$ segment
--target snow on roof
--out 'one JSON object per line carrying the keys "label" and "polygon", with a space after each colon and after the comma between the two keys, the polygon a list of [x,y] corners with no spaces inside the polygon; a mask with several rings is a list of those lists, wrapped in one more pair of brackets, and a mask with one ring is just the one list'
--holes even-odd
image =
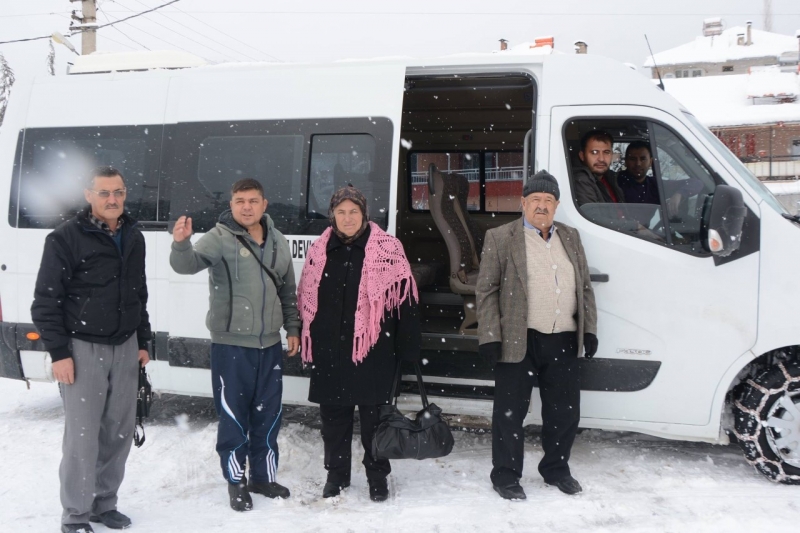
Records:
{"label": "snow on roof", "polygon": [[764,183],[773,195],[777,196],[779,195],[800,194],[800,180],[793,181],[777,181],[779,182],[769,181]]}
{"label": "snow on roof", "polygon": [[[800,122],[800,102],[778,103],[771,105],[757,105],[748,95],[748,87],[751,75],[729,75],[674,79],[664,79],[666,92],[675,98],[708,127],[715,127],[766,124],[774,124],[780,122]],[[796,93],[800,91],[798,75],[786,74],[794,78],[794,89]]]}
{"label": "snow on roof", "polygon": [[751,67],[746,86],[746,93],[749,98],[761,98],[770,97],[784,99],[795,99],[800,91],[798,84],[798,76],[790,72],[781,72],[780,67],[776,66],[771,66],[767,67]]}
{"label": "snow on roof", "polygon": [[206,65],[206,61],[192,54],[181,51],[167,50],[163,51],[149,51],[115,52],[111,53],[97,52],[87,55],[83,55],[76,58],[69,71],[70,74],[77,74],[121,71],[144,70],[163,68],[169,69],[194,67]]}
{"label": "snow on roof", "polygon": [[[742,34],[746,35],[747,29],[741,25],[724,30],[721,35],[705,37],[698,37],[692,42],[655,54],[655,61],[658,66],[699,63],[715,63],[752,58],[773,57],[777,60],[782,53],[787,52],[798,51],[798,41],[796,37],[753,29],[751,29],[752,45],[737,45],[738,35]],[[653,58],[648,56],[643,67],[653,68]]]}

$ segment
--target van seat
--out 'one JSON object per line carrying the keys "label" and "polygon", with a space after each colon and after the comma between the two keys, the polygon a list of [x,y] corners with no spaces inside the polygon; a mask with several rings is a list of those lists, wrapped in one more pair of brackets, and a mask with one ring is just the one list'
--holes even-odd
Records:
{"label": "van seat", "polygon": [[445,242],[449,256],[449,284],[452,292],[462,295],[464,302],[464,320],[460,329],[461,334],[477,335],[477,322],[475,288],[477,281],[483,237],[470,215],[466,205],[469,192],[469,184],[465,175],[441,172],[432,163],[429,167],[428,183],[430,195],[429,205],[432,217]]}

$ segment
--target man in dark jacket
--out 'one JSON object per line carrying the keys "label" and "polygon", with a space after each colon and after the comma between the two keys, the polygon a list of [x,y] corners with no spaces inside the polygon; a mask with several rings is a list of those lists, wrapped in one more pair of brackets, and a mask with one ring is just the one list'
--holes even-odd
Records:
{"label": "man in dark jacket", "polygon": [[590,203],[620,203],[624,202],[623,194],[617,183],[617,176],[610,168],[613,155],[613,137],[607,132],[600,130],[592,130],[581,139],[581,150],[578,155],[583,164],[573,169],[573,194],[578,206]]}
{"label": "man in dark jacket", "polygon": [[94,170],[85,192],[88,208],[56,228],[46,239],[31,310],[32,318],[51,357],[54,377],[60,384],[65,412],[65,432],[60,470],[62,513],[62,532],[93,531],[88,522],[101,522],[109,528],[120,529],[131,525],[130,519],[116,510],[118,488],[121,484],[134,430],[139,366],[149,362],[147,346],[151,333],[146,305],[148,297],[145,273],[145,242],[134,221],[123,209],[127,192],[123,176],[113,167],[101,167]]}
{"label": "man in dark jacket", "polygon": [[[651,172],[653,160],[649,143],[642,141],[632,141],[626,149],[625,160],[625,169],[618,176],[618,184],[624,195],[625,202],[632,204],[643,204],[660,205],[660,197],[657,177]],[[671,217],[677,216],[682,200],[700,193],[703,189],[702,181],[692,177],[681,180],[666,180],[662,181],[668,199],[666,203],[668,212]]]}
{"label": "man in dark jacket", "polygon": [[[209,268],[210,307],[206,321],[212,339],[211,358],[212,385],[216,408],[220,419],[217,441],[223,475],[227,481],[230,504],[235,511],[252,510],[251,491],[273,498],[288,498],[291,492],[277,482],[278,454],[277,437],[281,421],[282,372],[283,358],[280,329],[285,328],[290,357],[298,353],[300,328],[293,263],[287,240],[276,228],[266,212],[268,204],[262,185],[254,179],[242,179],[233,184],[230,208],[221,214],[218,223],[193,246],[189,238],[192,233],[191,218],[180,217],[174,227],[170,265],[178,274],[193,274]],[[245,466],[250,463],[250,485],[245,474]]]}
{"label": "man in dark jacket", "polygon": [[593,357],[598,347],[596,306],[586,256],[577,229],[553,221],[560,195],[558,184],[554,177],[543,170],[528,180],[523,189],[523,215],[521,219],[487,231],[476,289],[479,342],[479,351],[484,357],[499,361],[494,368],[495,386],[492,425],[492,471],[490,477],[495,491],[508,500],[525,499],[526,495],[519,483],[523,471],[524,446],[523,423],[529,407],[534,382],[537,378],[542,404],[542,446],[544,454],[538,468],[545,482],[568,494],[576,494],[582,490],[580,484],[572,477],[568,463],[580,418],[580,381],[578,359],[584,350],[587,358]]}

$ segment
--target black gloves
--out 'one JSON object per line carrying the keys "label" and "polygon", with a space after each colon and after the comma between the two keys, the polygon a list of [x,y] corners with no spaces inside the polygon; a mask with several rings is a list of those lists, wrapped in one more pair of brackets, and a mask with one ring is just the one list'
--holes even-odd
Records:
{"label": "black gloves", "polygon": [[590,360],[596,353],[598,348],[598,339],[596,335],[591,333],[584,333],[584,341],[585,357]]}

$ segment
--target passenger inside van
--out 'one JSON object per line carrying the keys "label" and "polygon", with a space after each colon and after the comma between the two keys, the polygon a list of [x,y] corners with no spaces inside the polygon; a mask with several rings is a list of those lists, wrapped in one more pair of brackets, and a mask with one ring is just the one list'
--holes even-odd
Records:
{"label": "passenger inside van", "polygon": [[[649,143],[642,141],[633,141],[627,146],[625,154],[625,167],[618,175],[618,183],[624,195],[625,203],[646,204],[653,204],[657,207],[660,203],[658,183],[652,171],[652,153]],[[669,216],[674,220],[678,220],[682,200],[698,194],[703,188],[702,181],[690,177],[678,182],[679,186],[675,187],[675,183],[664,183],[665,191],[668,199],[666,203]]]}
{"label": "passenger inside van", "polygon": [[576,167],[573,171],[573,193],[578,206],[590,203],[619,203],[624,201],[623,193],[618,186],[616,173],[611,170],[614,140],[610,134],[602,130],[595,130],[587,133],[581,140],[580,160],[583,164]]}
{"label": "passenger inside van", "polygon": [[[683,249],[690,253],[702,250],[700,238],[704,206],[716,185],[716,179],[697,155],[671,131],[660,124],[634,118],[612,117],[596,117],[572,121],[565,127],[564,136],[571,173],[573,199],[581,214],[598,225],[637,237]],[[591,163],[595,160],[594,168],[598,171],[608,168],[604,175],[614,173],[620,190],[619,203],[610,202],[604,197],[598,201],[586,202],[586,196],[582,194]],[[611,145],[606,142],[602,153],[593,153],[592,144],[583,149],[585,142],[598,132],[613,132]],[[626,153],[626,158],[619,162],[612,161],[615,153]]]}

